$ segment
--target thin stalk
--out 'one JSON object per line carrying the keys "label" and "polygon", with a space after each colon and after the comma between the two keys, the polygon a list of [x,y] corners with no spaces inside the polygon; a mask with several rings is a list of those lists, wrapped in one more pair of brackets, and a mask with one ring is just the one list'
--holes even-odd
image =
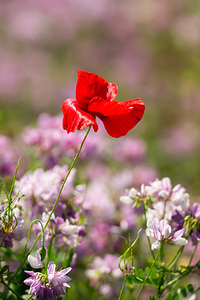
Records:
{"label": "thin stalk", "polygon": [[[82,149],[84,143],[90,131],[91,127],[90,125],[81,144],[79,149],[70,166],[67,174],[62,184],[60,189],[56,200],[51,211],[47,220],[44,226],[44,231],[48,225],[52,215],[55,209],[58,202],[63,189],[66,182],[77,160],[79,156]],[[24,264],[29,254],[31,253],[39,239],[40,239],[41,235],[41,233],[40,233],[35,240],[32,246],[29,250],[25,256],[23,261],[20,265],[19,267],[14,274],[13,277],[16,276],[16,275]]]}
{"label": "thin stalk", "polygon": [[22,299],[23,300],[23,298],[17,293],[7,284],[2,280],[2,282],[6,288],[12,292],[17,298],[18,299]]}
{"label": "thin stalk", "polygon": [[169,268],[173,269],[172,268],[177,262],[181,255],[183,251],[185,246],[181,246],[181,249],[180,247],[176,254],[172,259],[167,266],[168,269],[170,265],[173,265]]}
{"label": "thin stalk", "polygon": [[4,235],[4,236],[1,242],[0,247],[1,248],[7,236],[8,232],[7,231]]}
{"label": "thin stalk", "polygon": [[191,271],[192,270],[189,270],[185,272],[179,276],[179,277],[172,280],[164,287],[162,291],[166,290],[167,289],[173,285],[178,283],[178,281],[179,281],[184,277],[188,275]]}
{"label": "thin stalk", "polygon": [[148,273],[142,285],[142,287],[141,287],[137,297],[136,300],[139,300],[139,298],[143,289],[144,288],[147,281],[149,277],[156,262],[160,254],[160,249],[159,249],[152,264]]}
{"label": "thin stalk", "polygon": [[126,282],[126,278],[127,280],[126,276],[125,274],[123,284],[120,292],[119,299],[117,300],[121,300],[122,299],[122,295],[125,288]]}
{"label": "thin stalk", "polygon": [[164,241],[161,241],[160,252],[160,259],[162,263],[164,259]]}
{"label": "thin stalk", "polygon": [[58,202],[63,189],[66,182],[76,162],[79,156],[82,149],[84,143],[90,131],[91,127],[90,125],[89,127],[84,138],[78,151],[76,155],[71,164],[67,174],[63,182],[59,192],[56,200],[50,214],[49,213],[48,221],[47,219],[46,223],[44,227],[44,231],[45,230],[48,224],[55,209]]}
{"label": "thin stalk", "polygon": [[198,243],[197,243],[193,251],[189,261],[188,266],[192,265],[191,264],[197,249],[198,245]]}
{"label": "thin stalk", "polygon": [[136,243],[138,241],[140,232],[141,232],[141,228],[138,232],[136,239],[134,241],[122,255],[121,255],[118,266],[119,266],[119,268],[123,273],[123,270],[121,266],[121,262],[123,258],[125,261],[125,258],[128,253]]}
{"label": "thin stalk", "polygon": [[54,237],[52,233],[50,241],[48,248],[47,258],[46,263],[46,267],[47,267],[50,260],[52,245],[53,245],[53,241]]}
{"label": "thin stalk", "polygon": [[26,254],[26,250],[27,250],[28,243],[30,236],[32,228],[35,223],[39,222],[41,226],[41,234],[39,235],[42,235],[42,245],[44,248],[44,228],[42,223],[41,220],[37,219],[36,219],[33,221],[32,222],[30,226],[27,239],[24,250],[24,255]]}

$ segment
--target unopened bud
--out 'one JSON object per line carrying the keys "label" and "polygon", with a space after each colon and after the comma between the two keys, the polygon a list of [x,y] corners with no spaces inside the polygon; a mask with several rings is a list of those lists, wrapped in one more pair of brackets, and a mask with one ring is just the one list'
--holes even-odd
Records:
{"label": "unopened bud", "polygon": [[41,261],[43,261],[46,255],[46,249],[43,247],[42,246],[39,250],[40,255],[41,257]]}

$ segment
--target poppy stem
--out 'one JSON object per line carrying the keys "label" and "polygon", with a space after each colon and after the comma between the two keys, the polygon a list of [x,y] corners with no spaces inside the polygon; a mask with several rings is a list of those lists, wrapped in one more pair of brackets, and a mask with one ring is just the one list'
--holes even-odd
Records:
{"label": "poppy stem", "polygon": [[[60,198],[62,191],[67,180],[74,166],[77,161],[81,151],[84,143],[90,131],[91,127],[90,125],[84,137],[79,149],[70,166],[66,176],[62,184],[60,189],[56,200],[54,204],[47,220],[43,228],[45,232],[45,230],[47,227],[50,221],[52,215]],[[29,254],[31,253],[42,234],[43,233],[40,233],[35,240],[32,246],[29,250],[24,257],[24,259],[17,270],[16,271],[13,276],[14,278],[24,264]]]}

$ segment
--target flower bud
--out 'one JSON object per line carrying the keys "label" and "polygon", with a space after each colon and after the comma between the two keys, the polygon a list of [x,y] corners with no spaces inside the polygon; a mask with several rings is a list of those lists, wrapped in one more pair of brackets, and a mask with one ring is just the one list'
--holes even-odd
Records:
{"label": "flower bud", "polygon": [[40,255],[41,257],[41,261],[43,261],[46,255],[46,249],[43,247],[42,246],[39,250]]}

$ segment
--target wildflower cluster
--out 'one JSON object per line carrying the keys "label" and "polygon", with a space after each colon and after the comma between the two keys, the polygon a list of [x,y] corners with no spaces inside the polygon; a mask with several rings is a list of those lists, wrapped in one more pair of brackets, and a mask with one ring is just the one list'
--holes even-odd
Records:
{"label": "wildflower cluster", "polygon": [[[32,296],[36,295],[38,299],[55,299],[66,293],[65,288],[71,286],[67,283],[72,279],[65,274],[67,274],[71,271],[70,267],[62,270],[58,272],[56,272],[56,266],[53,261],[48,264],[47,271],[44,273],[29,271],[25,271],[30,277],[24,280],[24,283],[29,286],[30,286],[29,294],[34,295]],[[29,262],[33,268],[42,268],[43,266],[39,252],[38,250],[37,252],[37,259],[31,256],[28,257]]]}
{"label": "wildflower cluster", "polygon": [[[161,296],[167,289],[168,285],[164,286],[165,272],[178,272],[181,278],[174,276],[173,284],[176,285],[182,277],[188,274],[196,268],[198,271],[199,265],[189,268],[200,239],[200,204],[198,203],[190,204],[190,198],[185,188],[179,184],[173,187],[169,178],[166,177],[161,180],[157,179],[148,185],[142,184],[140,190],[133,188],[127,191],[127,195],[121,196],[120,200],[127,205],[130,205],[134,207],[141,207],[145,218],[146,234],[150,248],[154,260],[152,267],[157,263],[158,255],[160,253],[161,262],[165,264],[161,266],[163,279],[162,287],[159,282],[155,284],[157,291],[157,296]],[[195,247],[188,266],[189,269],[185,266],[187,273],[181,272],[181,268],[177,267],[176,271],[173,269],[184,249],[184,246],[191,242]],[[174,258],[167,264],[164,260],[164,248],[171,244],[181,246]],[[148,281],[151,275],[151,272],[147,272],[146,277],[143,278],[143,285],[138,295],[138,299],[143,288]],[[172,295],[170,292],[167,299],[171,299]],[[154,250],[158,250],[155,257]],[[161,272],[159,269],[159,264],[158,266],[157,272]],[[168,267],[168,271],[164,269]],[[132,274],[136,274],[135,270]],[[177,294],[175,293],[173,297]]]}
{"label": "wildflower cluster", "polygon": [[[0,249],[1,253],[0,278],[3,287],[0,291],[0,297],[6,300],[13,296],[18,299],[35,297],[37,299],[80,299],[92,295],[98,299],[123,299],[125,289],[127,299],[139,299],[144,287],[143,299],[153,300],[158,299],[174,300],[183,297],[191,300],[197,299],[198,291],[195,282],[199,275],[200,265],[197,253],[200,236],[200,206],[197,202],[192,204],[189,195],[180,184],[173,187],[169,178],[155,179],[156,171],[148,162],[145,142],[141,139],[123,136],[137,124],[144,114],[144,105],[140,99],[118,102],[114,100],[117,93],[117,86],[92,73],[79,71],[75,99],[66,99],[63,104],[63,129],[61,129],[61,115],[53,117],[43,113],[39,118],[36,128],[26,128],[22,135],[22,143],[25,142],[22,155],[27,159],[20,172],[15,171],[13,180],[4,173],[1,186],[0,211]],[[181,279],[192,274],[195,283],[187,282],[181,285]],[[189,260],[186,265],[178,262],[182,254]],[[73,288],[68,289],[71,278],[66,275],[72,270]],[[114,137],[121,137],[120,141],[107,139],[106,133]],[[80,162],[79,169],[73,168],[80,154]],[[88,127],[86,133],[75,131]],[[97,121],[99,117],[106,130]],[[92,128],[99,133],[90,132]],[[73,133],[67,136],[65,131]],[[76,155],[70,164],[72,155]],[[1,161],[6,162],[5,155]],[[123,195],[125,189],[127,194]]]}

